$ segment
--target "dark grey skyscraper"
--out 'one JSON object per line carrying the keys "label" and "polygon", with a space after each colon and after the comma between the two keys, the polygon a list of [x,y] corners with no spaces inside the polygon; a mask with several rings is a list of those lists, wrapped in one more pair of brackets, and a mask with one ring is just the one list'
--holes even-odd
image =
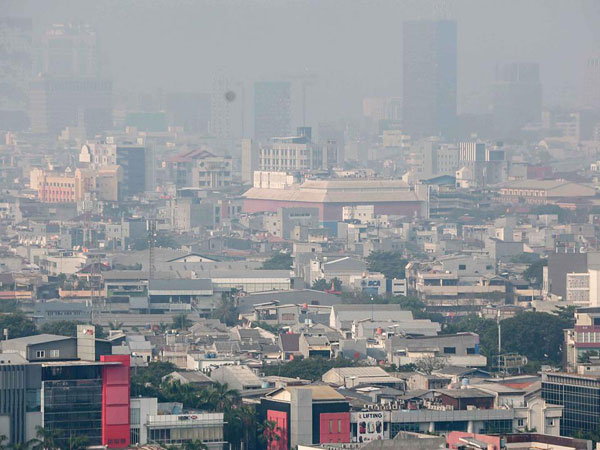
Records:
{"label": "dark grey skyscraper", "polygon": [[496,67],[496,78],[493,91],[493,117],[495,134],[499,137],[507,137],[518,132],[525,124],[541,121],[542,89],[539,77],[539,64],[532,62],[510,62],[512,63],[501,64]]}
{"label": "dark grey skyscraper", "polygon": [[260,140],[289,135],[291,128],[291,86],[290,82],[256,82],[254,86],[255,99],[254,104],[255,139]]}
{"label": "dark grey skyscraper", "polygon": [[405,131],[413,137],[436,135],[451,135],[454,131],[456,120],[457,90],[457,23],[451,20],[417,20],[419,21],[405,21],[403,33],[403,121]]}

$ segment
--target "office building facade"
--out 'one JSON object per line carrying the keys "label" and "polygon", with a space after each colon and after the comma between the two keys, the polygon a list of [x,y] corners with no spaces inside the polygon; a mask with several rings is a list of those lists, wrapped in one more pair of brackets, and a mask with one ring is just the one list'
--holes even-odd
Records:
{"label": "office building facade", "polygon": [[274,137],[288,136],[291,131],[291,84],[288,82],[281,82],[272,81],[268,82],[256,82],[254,86],[254,118],[255,130],[254,137],[258,140],[265,140]]}
{"label": "office building facade", "polygon": [[600,376],[588,375],[580,375],[575,373],[553,372],[544,372],[542,376],[542,397],[548,404],[563,406],[563,415],[560,426],[560,434],[564,436],[574,436],[587,432],[596,433],[600,424]]}
{"label": "office building facade", "polygon": [[403,39],[403,117],[404,129],[412,138],[436,135],[452,135],[455,127],[457,107],[457,23],[451,20],[416,20],[404,22]]}
{"label": "office building facade", "polygon": [[526,124],[539,122],[541,120],[542,90],[539,75],[539,64],[532,62],[513,62],[505,64],[501,64],[496,67],[495,82],[493,89],[493,120],[495,132],[500,136],[509,136],[519,131]]}

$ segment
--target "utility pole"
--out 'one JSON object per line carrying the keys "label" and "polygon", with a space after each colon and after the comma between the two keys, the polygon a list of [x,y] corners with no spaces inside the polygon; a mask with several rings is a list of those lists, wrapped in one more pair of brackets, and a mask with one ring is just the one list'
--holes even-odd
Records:
{"label": "utility pole", "polygon": [[497,314],[497,318],[498,338],[498,367],[500,371],[501,352],[502,354],[501,345],[501,312],[498,308]]}

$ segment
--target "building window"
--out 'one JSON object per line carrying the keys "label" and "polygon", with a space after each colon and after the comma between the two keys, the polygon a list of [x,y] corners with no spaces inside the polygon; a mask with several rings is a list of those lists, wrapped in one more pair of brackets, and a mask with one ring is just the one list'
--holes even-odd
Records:
{"label": "building window", "polygon": [[[140,424],[140,408],[131,408],[130,411],[130,424],[132,425],[136,425]],[[133,441],[132,439],[132,442],[139,442],[137,441]]]}
{"label": "building window", "polygon": [[525,423],[524,425],[524,419],[518,419],[517,426],[520,427],[524,427]]}
{"label": "building window", "polygon": [[53,358],[59,358],[60,354],[60,350],[50,350],[50,357]]}
{"label": "building window", "polygon": [[465,350],[467,350],[467,354],[476,354],[475,352],[475,348],[473,347],[469,347]]}
{"label": "building window", "polygon": [[444,354],[456,354],[456,348],[454,347],[444,347]]}
{"label": "building window", "polygon": [[138,428],[134,428],[132,427],[130,431],[130,441],[132,445],[135,444],[139,444],[140,442],[140,429]]}
{"label": "building window", "polygon": [[466,270],[466,265],[464,264],[460,264],[458,267],[459,270]]}
{"label": "building window", "polygon": [[40,350],[36,351],[36,358],[45,358],[45,351],[43,350]]}

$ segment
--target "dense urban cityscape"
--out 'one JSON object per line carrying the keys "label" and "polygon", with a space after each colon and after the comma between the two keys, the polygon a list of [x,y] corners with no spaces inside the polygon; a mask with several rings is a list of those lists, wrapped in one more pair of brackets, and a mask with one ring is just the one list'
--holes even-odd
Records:
{"label": "dense urban cityscape", "polygon": [[593,450],[600,441],[600,0],[422,0],[0,0],[0,450],[142,449],[147,450],[356,450],[515,449]]}

